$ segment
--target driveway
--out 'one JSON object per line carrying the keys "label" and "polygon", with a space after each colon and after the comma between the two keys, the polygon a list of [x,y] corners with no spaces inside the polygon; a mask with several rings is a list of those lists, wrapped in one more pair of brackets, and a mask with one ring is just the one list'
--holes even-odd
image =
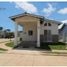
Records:
{"label": "driveway", "polygon": [[63,66],[67,65],[67,56],[55,56],[43,53],[39,52],[41,51],[37,51],[23,50],[12,50],[14,51],[9,52],[11,51],[4,53],[0,53],[0,65],[3,66],[42,66],[46,65],[51,66],[55,65],[55,66],[59,65],[57,66],[61,65],[61,66],[65,65]]}
{"label": "driveway", "polygon": [[66,66],[67,64],[67,55],[65,56],[59,56],[53,55],[49,53],[45,52],[47,51],[32,50],[24,50],[12,49],[8,47],[5,46],[5,43],[0,43],[0,48],[4,48],[9,50],[3,53],[0,53],[0,66],[45,66],[46,65],[51,66],[55,66],[53,65],[58,66],[56,65],[61,66]]}

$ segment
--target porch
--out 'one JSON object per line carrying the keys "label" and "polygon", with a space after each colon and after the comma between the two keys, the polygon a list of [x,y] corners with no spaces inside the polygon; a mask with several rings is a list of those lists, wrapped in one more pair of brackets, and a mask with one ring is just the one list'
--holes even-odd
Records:
{"label": "porch", "polygon": [[[29,47],[30,46],[32,47],[32,46],[37,46],[37,47],[40,47],[40,19],[41,17],[36,16],[31,14],[28,14],[26,13],[21,16],[17,17],[14,16],[14,17],[11,17],[12,20],[15,21],[15,39],[14,39],[14,44],[16,46],[18,45],[19,46],[19,45],[22,45],[22,47]],[[21,32],[21,34],[19,34],[20,35],[20,37],[18,37],[18,25],[20,25],[23,28],[23,32]],[[18,44],[20,44],[18,45]]]}

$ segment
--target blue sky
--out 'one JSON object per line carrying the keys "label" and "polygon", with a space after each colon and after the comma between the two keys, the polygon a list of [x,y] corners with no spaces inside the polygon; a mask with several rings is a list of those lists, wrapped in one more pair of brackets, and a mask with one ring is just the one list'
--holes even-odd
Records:
{"label": "blue sky", "polygon": [[14,22],[8,17],[15,15],[20,14],[24,12],[26,12],[34,14],[41,15],[49,19],[51,19],[64,22],[65,24],[67,21],[67,2],[0,2],[0,26],[1,26],[5,29],[11,29],[11,31],[14,31]]}

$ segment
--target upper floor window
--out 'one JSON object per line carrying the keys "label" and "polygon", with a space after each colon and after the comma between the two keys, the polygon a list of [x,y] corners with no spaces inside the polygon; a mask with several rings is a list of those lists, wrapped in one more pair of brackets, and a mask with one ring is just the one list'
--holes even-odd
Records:
{"label": "upper floor window", "polygon": [[51,23],[48,23],[48,26],[51,26]]}
{"label": "upper floor window", "polygon": [[47,26],[47,23],[45,23],[44,26]]}
{"label": "upper floor window", "polygon": [[44,26],[51,26],[51,23],[45,23]]}

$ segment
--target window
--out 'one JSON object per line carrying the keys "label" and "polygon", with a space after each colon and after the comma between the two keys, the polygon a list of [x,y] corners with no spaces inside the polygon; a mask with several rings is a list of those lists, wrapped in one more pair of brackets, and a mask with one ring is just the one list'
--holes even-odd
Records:
{"label": "window", "polygon": [[45,23],[44,26],[47,26],[47,23]]}
{"label": "window", "polygon": [[48,23],[48,26],[51,26],[51,23]]}
{"label": "window", "polygon": [[29,30],[28,33],[29,35],[33,35],[33,31],[31,30]]}
{"label": "window", "polygon": [[[48,26],[51,26],[51,23],[48,23]],[[45,23],[44,26],[47,26],[47,23]]]}

